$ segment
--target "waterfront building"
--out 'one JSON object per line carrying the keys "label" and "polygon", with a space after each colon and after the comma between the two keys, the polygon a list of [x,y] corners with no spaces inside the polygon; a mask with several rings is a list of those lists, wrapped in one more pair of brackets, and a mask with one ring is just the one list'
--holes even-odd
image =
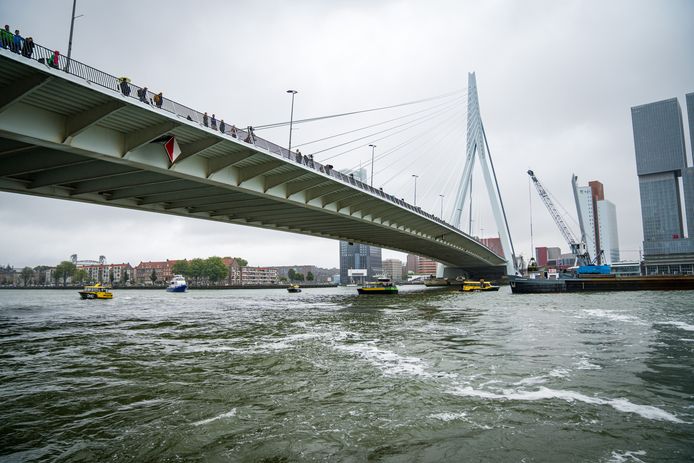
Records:
{"label": "waterfront building", "polygon": [[407,257],[406,266],[405,268],[406,274],[415,274],[417,269],[417,266],[418,256],[417,256],[413,254],[408,254]]}
{"label": "waterfront building", "polygon": [[236,259],[229,257],[224,257],[222,260],[224,264],[228,270],[228,274],[226,282],[227,285],[242,285],[241,276],[241,268]]}
{"label": "waterfront building", "polygon": [[[347,284],[353,281],[366,279],[371,281],[376,276],[383,273],[382,262],[382,249],[368,245],[339,240],[340,264],[340,280],[342,284]],[[368,183],[368,177],[367,170],[361,166],[357,169],[341,171],[346,175],[366,184]],[[355,274],[364,275],[355,278]]]}
{"label": "waterfront building", "polygon": [[590,181],[588,185],[577,187],[578,200],[577,211],[583,223],[585,231],[586,247],[591,259],[596,259],[599,263],[608,265],[619,260],[619,249],[618,232],[615,205],[604,197],[604,185],[598,181]]}
{"label": "waterfront building", "polygon": [[407,254],[407,262],[405,266],[405,272],[407,276],[415,275],[419,275],[427,277],[437,274],[437,262],[431,259],[411,254]]}
{"label": "waterfront building", "polygon": [[363,274],[363,278],[367,280],[371,280],[378,275],[382,274],[382,252],[380,248],[358,243],[353,243],[345,241],[340,241],[340,281],[346,284],[355,279],[352,274],[356,273]]}
{"label": "waterfront building", "polygon": [[[688,235],[690,239],[694,238],[694,167],[688,167],[683,170],[683,181],[684,199],[686,207],[686,216]],[[690,93],[686,95],[686,101],[690,139],[690,145],[694,151],[694,93]],[[694,163],[694,152],[692,154],[692,160]]]}
{"label": "waterfront building", "polygon": [[432,275],[436,276],[437,272],[437,267],[438,263],[431,259],[419,256],[418,255],[418,259],[415,273],[419,275]]}
{"label": "waterfront building", "polygon": [[[636,164],[639,183],[644,240],[643,247],[646,274],[675,273],[693,273],[694,267],[694,173],[688,163],[685,145],[683,120],[680,106],[677,97],[631,108]],[[693,130],[694,96],[688,93],[686,97],[688,110],[690,134]],[[685,232],[685,219],[687,225],[689,238]],[[680,188],[680,177],[682,182],[682,192]]]}
{"label": "waterfront building", "polygon": [[154,261],[140,262],[135,268],[135,280],[137,283],[149,285],[153,284],[151,278],[153,271],[156,275],[156,282],[161,284],[169,281],[173,276],[172,268],[177,261],[168,259],[165,261]]}
{"label": "waterfront building", "polygon": [[556,260],[556,270],[565,270],[576,265],[576,256],[571,253],[562,253]]}
{"label": "waterfront building", "polygon": [[613,263],[611,266],[611,273],[616,275],[625,276],[638,276],[642,274],[641,263],[638,261],[620,261],[622,262]]}
{"label": "waterfront building", "polygon": [[383,273],[389,277],[392,281],[397,283],[402,281],[403,271],[403,263],[398,259],[385,259],[383,262]]}
{"label": "waterfront building", "polygon": [[535,247],[535,256],[536,262],[539,267],[543,267],[547,266],[550,261],[556,262],[556,259],[561,255],[561,251],[559,247]]}
{"label": "waterfront building", "polygon": [[111,274],[113,274],[113,282],[120,282],[125,281],[127,274],[127,281],[133,282],[134,270],[129,263],[113,264],[107,264],[90,264],[88,265],[78,264],[76,268],[86,271],[88,280],[95,282],[111,282]]}
{"label": "waterfront building", "polygon": [[277,269],[268,267],[251,267],[248,266],[240,268],[241,278],[241,285],[265,285],[276,284],[278,280],[277,273]]}
{"label": "waterfront building", "polygon": [[504,257],[504,253],[500,238],[498,237],[489,237],[485,238],[480,238],[479,241],[499,256]]}
{"label": "waterfront building", "polygon": [[596,232],[599,237],[600,248],[603,253],[603,263],[609,265],[613,264],[620,261],[619,243],[618,234],[618,229],[615,204],[608,200],[601,200],[597,202],[597,211],[598,223]]}

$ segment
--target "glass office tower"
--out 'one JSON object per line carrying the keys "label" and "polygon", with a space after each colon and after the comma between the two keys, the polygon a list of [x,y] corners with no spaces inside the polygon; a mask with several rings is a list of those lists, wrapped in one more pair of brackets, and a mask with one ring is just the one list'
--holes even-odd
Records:
{"label": "glass office tower", "polygon": [[[673,98],[631,108],[637,171],[640,193],[644,239],[643,247],[647,273],[689,273],[693,270],[694,256],[694,189],[694,174],[688,166],[685,145],[685,135],[681,108],[677,99]],[[691,93],[687,98],[690,132],[694,121],[694,97]],[[685,210],[689,238],[685,238],[685,219],[681,212]],[[680,177],[682,185],[682,192],[680,186]]]}

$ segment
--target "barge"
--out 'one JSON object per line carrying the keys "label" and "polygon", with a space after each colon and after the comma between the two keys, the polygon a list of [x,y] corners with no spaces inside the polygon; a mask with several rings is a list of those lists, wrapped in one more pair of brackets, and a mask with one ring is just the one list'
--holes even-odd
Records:
{"label": "barge", "polygon": [[694,290],[694,275],[663,275],[641,276],[595,275],[584,275],[577,277],[552,279],[538,278],[517,278],[510,282],[512,293],[542,293],[575,292],[624,291],[657,290]]}

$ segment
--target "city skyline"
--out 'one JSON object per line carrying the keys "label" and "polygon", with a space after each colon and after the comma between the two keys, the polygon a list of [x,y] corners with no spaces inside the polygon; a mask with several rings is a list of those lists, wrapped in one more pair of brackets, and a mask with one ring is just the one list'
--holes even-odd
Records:
{"label": "city skyline", "polygon": [[[109,72],[126,74],[192,107],[213,110],[235,121],[267,122],[288,120],[289,105],[284,90],[298,88],[295,116],[303,117],[417,99],[464,87],[465,72],[477,71],[481,108],[517,253],[530,257],[529,207],[525,187],[525,169],[532,166],[563,205],[571,206],[570,176],[573,170],[584,181],[599,179],[607,185],[616,208],[623,250],[639,250],[643,239],[629,107],[678,96],[693,91],[686,77],[694,74],[694,65],[686,44],[693,40],[685,19],[694,13],[691,3],[672,2],[666,10],[647,2],[570,4],[534,2],[523,8],[503,2],[493,6],[465,5],[442,2],[433,14],[415,3],[336,6],[332,8],[307,2],[294,9],[281,5],[259,25],[268,37],[254,42],[252,54],[262,61],[288,71],[280,75],[245,68],[244,59],[221,61],[205,47],[183,46],[176,49],[183,62],[197,62],[171,75],[161,57],[171,48],[165,40],[178,32],[125,16],[120,6],[81,2],[72,56]],[[6,238],[2,258],[21,267],[39,265],[52,256],[66,256],[77,250],[84,255],[115,255],[118,249],[126,262],[134,255],[153,260],[158,255],[242,255],[256,266],[309,262],[325,267],[338,267],[338,241],[160,215],[0,193],[0,232]],[[38,3],[9,1],[0,6],[5,21],[41,43],[64,50],[71,2]],[[419,173],[418,205],[438,216],[441,205],[447,219],[452,198],[440,198],[440,186],[452,185],[464,148],[464,122],[437,151],[436,162],[410,169]],[[229,32],[212,13],[185,6],[172,11],[155,3],[138,6],[144,17],[163,14],[162,23],[180,24],[218,37],[219,43],[241,43],[251,30],[242,20]],[[565,247],[550,218],[532,198],[536,245]],[[496,236],[483,202],[475,204],[473,235]],[[383,189],[412,201],[411,173],[407,170]],[[324,128],[296,127],[296,145],[342,130],[335,125]],[[277,30],[287,30],[290,25],[299,24],[288,52],[279,54],[273,47],[279,40]],[[124,25],[142,33],[141,47],[121,47],[119,31]],[[349,168],[361,162],[368,166],[372,148],[335,161],[336,168]],[[259,7],[243,6],[228,10],[221,4],[219,17],[257,17]],[[611,21],[626,14],[634,27],[615,30]],[[285,146],[288,133],[284,130],[262,133]],[[383,165],[376,163],[374,186],[388,179]],[[477,47],[468,46],[475,34],[496,37]],[[411,39],[401,33],[417,22],[421,35]],[[318,32],[327,42],[319,49],[309,39]],[[342,58],[340,49],[361,57],[355,62]],[[638,27],[656,17],[658,26],[648,30]],[[416,69],[436,69],[446,65],[447,72],[433,74]],[[326,57],[326,64],[311,61],[314,52]],[[440,14],[443,10],[460,23],[456,27]],[[361,72],[365,66],[380,78],[376,81]],[[403,259],[402,254],[384,250],[383,256]],[[691,163],[691,141],[686,141],[687,162]],[[330,24],[337,32],[329,33],[320,24]],[[561,56],[554,51],[557,42],[563,46]],[[475,188],[474,197],[482,199],[484,192]],[[389,148],[380,142],[375,153]],[[472,18],[478,17],[482,26],[474,26]],[[437,27],[422,19],[437,20]],[[391,160],[400,171],[399,159]]]}

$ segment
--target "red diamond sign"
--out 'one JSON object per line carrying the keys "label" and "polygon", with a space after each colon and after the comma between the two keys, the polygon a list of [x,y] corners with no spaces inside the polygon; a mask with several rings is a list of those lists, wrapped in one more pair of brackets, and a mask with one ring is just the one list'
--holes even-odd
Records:
{"label": "red diamond sign", "polygon": [[166,151],[171,163],[173,164],[177,157],[180,155],[181,151],[179,146],[174,136],[172,136],[164,143],[164,147]]}

